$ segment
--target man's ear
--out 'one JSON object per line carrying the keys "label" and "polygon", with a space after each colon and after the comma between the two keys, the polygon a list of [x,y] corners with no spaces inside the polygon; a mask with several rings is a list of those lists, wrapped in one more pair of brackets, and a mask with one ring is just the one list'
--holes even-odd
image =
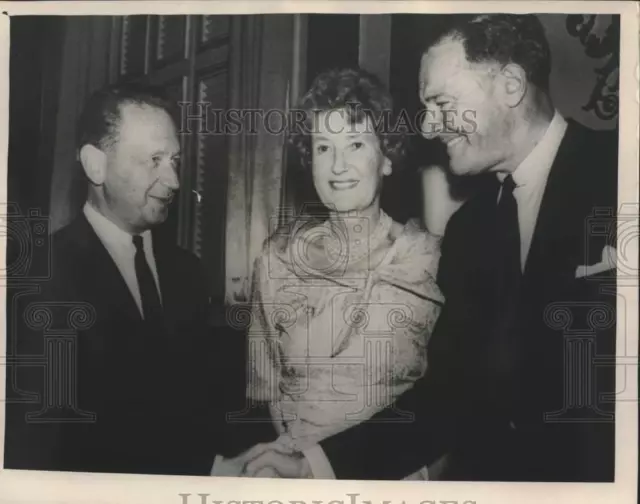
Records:
{"label": "man's ear", "polygon": [[392,164],[390,160],[385,156],[383,161],[382,170],[383,175],[387,176],[392,174]]}
{"label": "man's ear", "polygon": [[86,175],[92,184],[98,186],[103,184],[106,178],[107,158],[106,154],[101,150],[90,144],[85,144],[80,150],[79,154],[80,160]]}
{"label": "man's ear", "polygon": [[514,107],[520,103],[524,97],[527,91],[528,82],[525,70],[519,65],[511,63],[504,66],[501,72],[503,83],[503,92],[507,105]]}

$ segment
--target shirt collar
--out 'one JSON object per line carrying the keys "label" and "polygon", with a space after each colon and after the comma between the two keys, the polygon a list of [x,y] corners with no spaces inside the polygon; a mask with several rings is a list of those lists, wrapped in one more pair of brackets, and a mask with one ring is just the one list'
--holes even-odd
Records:
{"label": "shirt collar", "polygon": [[[87,219],[100,239],[105,245],[109,246],[126,247],[134,250],[133,240],[132,239],[133,235],[125,231],[118,226],[102,214],[87,201],[84,206],[83,211]],[[148,230],[140,234],[145,242],[149,239],[150,231]]]}
{"label": "shirt collar", "polygon": [[[514,171],[512,174],[516,187],[525,186],[545,179],[552,165],[561,142],[567,127],[567,123],[560,113],[556,110],[552,119],[543,136],[540,141]],[[506,173],[498,173],[498,179],[502,182],[507,175]]]}

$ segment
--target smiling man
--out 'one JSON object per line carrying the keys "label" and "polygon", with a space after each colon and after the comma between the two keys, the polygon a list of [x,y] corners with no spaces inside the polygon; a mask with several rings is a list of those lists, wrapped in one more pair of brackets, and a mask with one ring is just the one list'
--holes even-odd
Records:
{"label": "smiling man", "polygon": [[[7,468],[160,474],[208,474],[215,452],[212,435],[215,428],[211,347],[207,327],[208,293],[199,261],[191,254],[161,239],[156,230],[167,218],[171,201],[179,187],[180,144],[170,105],[154,90],[122,85],[97,92],[89,100],[79,121],[78,155],[88,182],[88,197],[79,218],[53,235],[51,280],[43,283],[36,302],[42,307],[78,306],[91,312],[74,341],[77,360],[69,363],[77,379],[69,384],[78,399],[74,407],[67,408],[68,417],[45,423],[25,422],[25,413],[46,411],[52,387],[65,385],[54,381],[46,389],[43,371],[32,367],[17,369],[17,384],[21,389],[40,393],[41,404],[10,405],[6,464]],[[44,352],[42,333],[23,326],[19,338],[25,352],[38,355]],[[59,313],[51,308],[53,326]]]}

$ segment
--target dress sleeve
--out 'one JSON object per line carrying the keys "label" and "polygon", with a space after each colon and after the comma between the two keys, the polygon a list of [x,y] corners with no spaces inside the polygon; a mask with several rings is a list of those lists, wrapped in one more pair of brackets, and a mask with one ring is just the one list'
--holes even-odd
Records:
{"label": "dress sleeve", "polygon": [[387,320],[379,320],[377,324],[383,324],[393,335],[391,380],[397,384],[414,382],[425,373],[427,364],[427,346],[444,302],[444,298],[436,282],[439,257],[439,242],[432,236],[422,233],[408,237],[402,237],[390,261],[382,266],[375,274],[376,281],[371,294],[371,302],[380,305],[379,309],[374,310],[379,316],[385,316]]}
{"label": "dress sleeve", "polygon": [[274,284],[269,275],[268,265],[269,263],[268,252],[264,252],[256,261],[253,277],[251,300],[251,321],[248,332],[247,351],[247,366],[248,370],[247,383],[247,398],[252,401],[259,401],[266,402],[275,400],[278,394],[280,367],[279,332],[276,325],[277,307],[273,299]]}

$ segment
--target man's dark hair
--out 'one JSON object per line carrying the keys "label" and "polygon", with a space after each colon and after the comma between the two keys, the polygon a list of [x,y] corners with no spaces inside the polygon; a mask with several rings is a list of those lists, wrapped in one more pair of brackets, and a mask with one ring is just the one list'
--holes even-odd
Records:
{"label": "man's dark hair", "polygon": [[101,149],[105,149],[114,144],[117,139],[122,106],[129,104],[154,107],[164,110],[175,120],[176,116],[175,104],[168,99],[161,88],[150,86],[134,84],[126,84],[109,86],[97,91],[88,99],[80,116],[77,129],[77,148],[81,149],[85,145],[90,144]]}
{"label": "man's dark hair", "polygon": [[493,61],[504,65],[511,63],[518,64],[525,70],[528,81],[544,91],[549,91],[549,78],[551,67],[551,54],[543,26],[537,15],[531,14],[524,15],[506,14],[486,14],[482,15],[463,16],[459,19],[437,39],[436,44],[446,39],[460,40],[463,44],[468,61],[477,63]]}

